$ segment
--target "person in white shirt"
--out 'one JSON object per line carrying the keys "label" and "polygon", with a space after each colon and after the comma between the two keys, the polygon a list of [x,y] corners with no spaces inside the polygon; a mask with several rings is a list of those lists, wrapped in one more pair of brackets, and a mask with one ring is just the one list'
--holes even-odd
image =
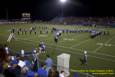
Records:
{"label": "person in white shirt", "polygon": [[61,74],[60,72],[59,77],[65,77],[64,72],[65,71],[61,71]]}
{"label": "person in white shirt", "polygon": [[25,53],[23,49],[21,51],[21,56],[24,57],[24,53]]}
{"label": "person in white shirt", "polygon": [[7,45],[5,48],[6,53],[9,54],[9,49]]}

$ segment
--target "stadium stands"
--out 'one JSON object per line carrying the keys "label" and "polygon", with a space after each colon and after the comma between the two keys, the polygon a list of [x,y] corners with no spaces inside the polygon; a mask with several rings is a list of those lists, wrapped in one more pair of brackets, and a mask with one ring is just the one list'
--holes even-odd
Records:
{"label": "stadium stands", "polygon": [[[32,55],[33,53],[32,52],[26,53],[23,54],[23,56],[21,56],[22,54],[20,53],[18,53],[14,55],[9,55],[12,53],[7,54],[5,50],[5,47],[4,46],[0,46],[0,77],[10,77],[8,76],[13,77],[59,77],[58,72],[55,67],[51,64],[53,63],[48,61],[50,60],[51,62],[51,59],[48,54],[47,58],[48,57],[46,60],[47,61],[41,62],[37,59],[35,58],[37,57],[32,57],[34,55]],[[30,57],[31,55],[32,59],[32,63],[31,60],[26,57]],[[55,68],[55,73],[49,72],[52,70],[54,70]],[[49,76],[51,75],[54,73],[56,75],[53,76]],[[49,69],[49,65],[50,63],[50,67]],[[36,54],[35,52],[34,54]],[[38,65],[39,64],[41,65]]]}
{"label": "stadium stands", "polygon": [[66,25],[81,25],[88,26],[92,26],[93,24],[100,25],[113,26],[115,23],[115,17],[58,17],[54,18],[52,21],[51,19],[51,23],[58,24],[65,24],[66,22]]}

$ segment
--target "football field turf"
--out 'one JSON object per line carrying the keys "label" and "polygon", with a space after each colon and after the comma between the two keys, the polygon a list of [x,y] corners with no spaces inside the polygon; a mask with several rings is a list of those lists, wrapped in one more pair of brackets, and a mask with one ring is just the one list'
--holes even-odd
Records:
{"label": "football field turf", "polygon": [[[80,69],[90,69],[97,70],[95,69],[102,70],[115,70],[115,28],[111,28],[97,27],[97,28],[81,26],[59,25],[54,25],[42,23],[37,23],[31,24],[33,23],[29,23],[27,24],[4,24],[0,25],[0,44],[5,44],[7,43],[12,50],[13,53],[18,52],[22,49],[23,49],[28,52],[31,51],[32,51],[33,48],[38,48],[39,43],[40,41],[44,41],[46,45],[46,51],[48,51],[44,54],[40,54],[39,57],[41,60],[45,60],[46,58],[46,54],[49,54],[53,60],[56,65],[57,57],[58,55],[62,53],[67,53],[71,55],[70,60],[70,70],[73,71]],[[111,33],[108,35],[100,35],[93,39],[90,38],[90,34],[87,32],[69,33],[63,33],[61,37],[59,38],[59,42],[56,44],[54,41],[53,34],[52,36],[51,31],[52,27],[57,27],[55,28],[62,29],[77,30],[94,29],[102,31],[103,30],[108,31]],[[16,32],[16,40],[13,40],[9,43],[6,42],[7,38],[8,39],[10,32],[11,29],[13,28],[17,29],[18,28],[24,28],[28,29],[34,25],[36,25],[37,29],[37,33],[36,36],[33,32],[31,35],[28,33],[25,35],[26,34],[21,35],[23,34],[18,35]],[[83,52],[85,49],[88,53],[88,64],[86,65],[81,65],[80,58],[84,57],[83,56]],[[47,26],[48,28],[48,34],[42,33],[44,34],[40,34],[39,31],[43,29],[40,28],[43,26]],[[101,77],[109,77],[109,75],[105,75]],[[110,77],[112,77],[111,75]]]}

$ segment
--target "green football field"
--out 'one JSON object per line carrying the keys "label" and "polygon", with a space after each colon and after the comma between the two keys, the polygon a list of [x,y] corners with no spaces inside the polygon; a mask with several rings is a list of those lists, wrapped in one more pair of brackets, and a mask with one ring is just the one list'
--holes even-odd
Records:
{"label": "green football field", "polygon": [[[71,72],[75,72],[77,70],[81,70],[79,69],[85,70],[83,69],[101,70],[109,70],[114,71],[115,67],[115,28],[111,28],[99,27],[94,28],[94,27],[75,26],[65,25],[54,25],[43,23],[29,23],[27,24],[4,24],[0,25],[0,44],[8,44],[9,46],[12,50],[13,53],[18,52],[22,49],[23,49],[28,52],[28,51],[32,51],[33,48],[38,48],[39,43],[40,41],[44,41],[46,45],[46,50],[47,52],[43,54],[40,54],[39,57],[41,60],[45,60],[46,58],[46,54],[49,54],[53,60],[56,65],[57,57],[57,56],[63,53],[67,53],[71,55],[70,60],[70,70]],[[63,33],[61,37],[59,38],[59,42],[56,44],[54,41],[53,34],[52,36],[51,31],[52,27],[55,27],[59,29],[79,30],[93,29],[101,31],[104,30],[104,31],[108,31],[111,33],[108,35],[102,35],[95,37],[97,38],[92,39],[90,38],[90,34],[86,32],[74,33]],[[29,33],[22,35],[20,34],[19,36],[16,32],[16,40],[13,40],[9,43],[6,42],[7,38],[8,39],[10,32],[11,29],[13,28],[18,29],[16,28],[29,29],[34,25],[36,25],[37,29],[37,33],[36,36],[33,32],[31,35]],[[84,57],[83,56],[83,52],[85,49],[88,53],[88,61],[87,65],[81,65],[80,58]],[[40,28],[44,26],[47,26],[48,28],[48,34],[42,33],[44,34],[40,34],[39,31],[43,29]],[[108,75],[95,75],[93,76],[100,77],[115,77],[112,75],[106,74]]]}

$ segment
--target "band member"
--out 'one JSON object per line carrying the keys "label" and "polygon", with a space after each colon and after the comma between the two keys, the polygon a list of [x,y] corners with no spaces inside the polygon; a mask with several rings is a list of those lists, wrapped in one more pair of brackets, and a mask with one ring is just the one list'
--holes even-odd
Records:
{"label": "band member", "polygon": [[87,64],[87,51],[84,51],[83,56],[84,57],[80,59],[80,60],[82,64],[83,66],[83,64]]}
{"label": "band member", "polygon": [[18,28],[17,30],[18,36],[20,33],[19,29]]}
{"label": "band member", "polygon": [[55,37],[54,40],[56,44],[58,41],[58,37]]}
{"label": "band member", "polygon": [[7,42],[9,42],[13,39],[15,39],[15,30],[14,27],[11,31],[11,32],[7,40]]}
{"label": "band member", "polygon": [[45,53],[45,50],[46,46],[44,42],[42,40],[39,45],[39,53]]}
{"label": "band member", "polygon": [[24,30],[25,36],[27,34],[27,30],[25,28]]}

